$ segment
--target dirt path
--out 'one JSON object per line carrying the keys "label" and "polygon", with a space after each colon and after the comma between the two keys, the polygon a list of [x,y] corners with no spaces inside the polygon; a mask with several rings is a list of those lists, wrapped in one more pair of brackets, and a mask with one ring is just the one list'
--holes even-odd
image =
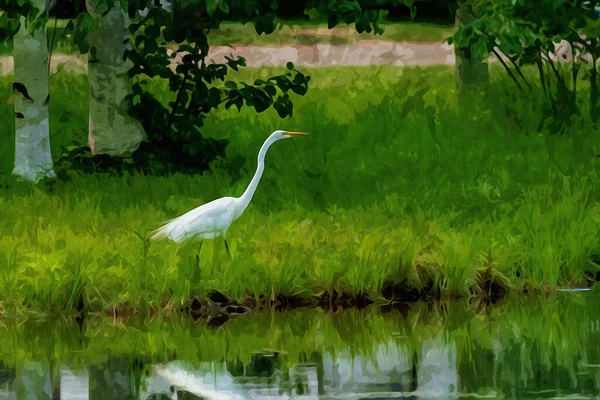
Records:
{"label": "dirt path", "polygon": [[289,60],[298,66],[307,67],[319,67],[340,65],[355,66],[378,65],[394,65],[398,66],[415,65],[454,64],[454,54],[452,46],[441,43],[424,43],[398,42],[378,40],[363,40],[355,43],[344,45],[334,45],[327,43],[322,43],[311,46],[296,45],[272,46],[238,46],[233,48],[222,46],[212,48],[208,56],[218,62],[224,61],[231,53],[245,57],[248,66],[276,66],[285,65]]}
{"label": "dirt path", "polygon": [[[307,67],[319,67],[341,65],[354,66],[377,65],[394,65],[399,66],[444,64],[451,65],[455,63],[453,47],[442,43],[423,43],[399,42],[376,40],[365,40],[345,45],[334,45],[327,43],[321,43],[313,46],[295,45],[269,46],[216,46],[211,48],[208,58],[217,62],[225,62],[225,56],[244,56],[249,67],[272,66],[285,66],[287,62],[292,61],[296,66]],[[85,55],[52,54],[50,73],[61,71],[85,72],[87,68]],[[2,56],[0,60],[0,75],[8,75],[14,68],[12,56]],[[173,61],[177,62],[181,58],[177,58]]]}
{"label": "dirt path", "polygon": [[[453,65],[455,61],[453,46],[445,43],[429,43],[399,42],[379,40],[362,40],[355,43],[340,45],[335,45],[328,43],[322,43],[311,46],[306,45],[256,46],[235,45],[231,47],[225,46],[216,46],[211,48],[208,59],[217,62],[225,62],[225,56],[235,55],[244,57],[248,67],[275,66],[284,66],[291,61],[294,65],[302,67],[320,67],[342,65],[348,66],[389,65],[402,66]],[[87,72],[87,57],[83,55],[54,54],[51,59],[51,74],[59,71]],[[12,56],[0,57],[0,75],[6,75],[12,72],[14,66]],[[570,61],[570,51],[566,42],[557,45],[556,53],[560,61]],[[181,55],[173,60],[173,67],[180,61]],[[489,61],[496,61],[491,57]]]}

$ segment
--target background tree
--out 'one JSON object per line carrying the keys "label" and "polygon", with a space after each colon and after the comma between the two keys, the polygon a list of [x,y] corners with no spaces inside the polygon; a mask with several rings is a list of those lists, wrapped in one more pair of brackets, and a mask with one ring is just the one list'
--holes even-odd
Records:
{"label": "background tree", "polygon": [[[459,110],[464,111],[465,102],[487,83],[489,78],[488,64],[482,59],[486,53],[472,47],[479,45],[479,43],[470,43],[466,46],[455,45],[456,72],[456,84],[457,98]],[[470,5],[461,0],[459,0],[455,7],[455,26],[459,30],[463,27],[473,23],[476,18],[476,13],[471,9]]]}
{"label": "background tree", "polygon": [[[254,0],[241,2],[236,0],[183,0],[174,4],[172,13],[162,7],[152,7],[148,0],[134,0],[128,3],[111,0],[87,0],[87,13],[80,13],[75,24],[69,24],[66,31],[73,31],[75,41],[82,53],[88,53],[90,96],[89,154],[95,169],[100,156],[132,156],[135,166],[160,172],[186,169],[191,172],[205,171],[216,158],[224,157],[227,141],[203,137],[201,133],[204,117],[224,103],[226,109],[235,106],[239,111],[245,105],[261,112],[273,107],[282,118],[292,115],[293,107],[290,94],[304,95],[308,89],[309,78],[288,64],[288,72],[267,79],[241,84],[226,80],[228,73],[246,65],[243,58],[228,58],[224,64],[217,64],[208,59],[208,33],[225,21],[252,23],[259,34],[274,32],[279,0]],[[363,9],[357,0],[339,0],[327,2],[311,0],[305,2],[305,10],[313,10],[326,19],[331,29],[341,22],[354,23],[357,31],[383,33],[378,21],[380,11],[375,8]],[[173,100],[165,104],[165,99],[155,97],[149,89],[156,81],[148,82],[147,77],[164,79],[173,93]],[[125,10],[143,11],[130,26]],[[36,149],[47,149],[46,157],[51,163],[48,140],[40,139]],[[391,0],[392,5],[412,4],[412,0]],[[148,133],[147,143],[139,144],[145,138],[144,131]],[[125,30],[128,26],[131,37],[127,37]],[[78,149],[76,153],[85,152],[89,149]]]}
{"label": "background tree", "polygon": [[[50,149],[48,104],[50,99],[48,82],[49,76],[49,62],[48,41],[46,31],[47,13],[52,4],[47,4],[47,0],[36,0],[30,3],[26,3],[20,9],[18,5],[8,5],[2,17],[9,20],[3,20],[4,32],[14,37],[13,55],[14,59],[14,82],[13,86],[15,97],[15,161],[14,174],[31,181],[37,181],[46,176],[55,177]],[[10,18],[14,18],[19,22],[19,26],[15,33],[15,22],[11,23]]]}
{"label": "background tree", "polygon": [[129,18],[127,14],[127,1],[116,1],[112,4],[108,4],[100,0],[86,0],[86,9],[94,21],[88,25],[87,39],[89,44],[88,71],[89,99],[89,123],[88,142],[93,154],[105,154],[118,157],[131,155],[139,146],[146,136],[141,124],[129,115],[127,111],[128,107],[125,97],[132,92],[132,85],[127,75],[128,71],[131,67],[131,62],[123,58],[129,47],[128,36]]}
{"label": "background tree", "polygon": [[[530,2],[523,0],[502,0],[491,3],[484,0],[467,0],[463,3],[473,18],[459,29],[450,41],[457,47],[474,49],[476,57],[482,58],[492,55],[500,62],[518,90],[522,95],[529,96],[532,101],[537,99],[538,87],[543,93],[542,100],[543,118],[538,127],[548,126],[552,133],[561,133],[571,124],[572,116],[579,115],[582,107],[588,107],[592,118],[597,118],[598,88],[596,63],[598,52],[598,42],[597,37],[599,24],[597,6],[588,1],[576,0],[543,0],[532,7]],[[578,102],[578,80],[581,76],[580,71],[585,71],[585,75],[590,81],[591,107]],[[538,74],[538,81],[535,85],[523,72],[525,66],[534,66]]]}
{"label": "background tree", "polygon": [[[259,34],[274,33],[279,0],[251,0],[247,1],[227,0],[183,0],[172,3],[172,14],[166,3],[161,7],[154,7],[144,0],[129,1],[129,10],[143,10],[138,19],[130,23],[131,48],[125,49],[125,58],[133,63],[127,75],[133,83],[132,92],[125,97],[129,105],[129,114],[139,121],[149,137],[131,157],[135,166],[158,172],[177,171],[200,172],[209,168],[210,163],[219,158],[224,158],[227,141],[204,137],[201,133],[204,119],[214,110],[223,105],[227,108],[234,106],[239,110],[245,105],[252,107],[259,113],[273,107],[282,118],[293,115],[293,107],[290,93],[304,95],[308,89],[309,78],[288,63],[287,72],[264,80],[258,79],[250,83],[237,83],[227,79],[229,73],[245,66],[243,57],[228,57],[225,63],[219,64],[208,59],[209,46],[208,37],[210,31],[218,28],[222,22],[229,21],[252,23]],[[341,22],[354,23],[359,32],[383,32],[377,24],[379,10],[362,8],[356,0],[341,0],[326,2],[311,0],[305,3],[304,10],[315,10],[327,20],[330,29]],[[82,52],[95,51],[86,33],[91,23],[87,17],[80,15],[74,28],[76,39]],[[166,81],[173,95],[168,103],[152,94],[150,88],[158,83],[156,78]],[[113,2],[106,0],[104,13],[113,8]],[[393,0],[394,4],[412,4],[411,0]],[[98,157],[92,157],[94,168],[98,167]],[[109,160],[101,165],[112,165]],[[86,149],[78,149],[77,155]]]}

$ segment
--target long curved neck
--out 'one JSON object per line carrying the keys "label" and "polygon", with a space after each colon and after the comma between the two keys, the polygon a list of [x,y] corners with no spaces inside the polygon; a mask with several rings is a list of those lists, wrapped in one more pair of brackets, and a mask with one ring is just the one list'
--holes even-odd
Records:
{"label": "long curved neck", "polygon": [[263,144],[259,150],[258,159],[258,163],[257,168],[253,177],[249,185],[241,197],[239,198],[241,203],[241,210],[243,211],[249,204],[256,190],[261,178],[264,171],[264,162],[266,154],[270,146],[277,140],[271,135]]}

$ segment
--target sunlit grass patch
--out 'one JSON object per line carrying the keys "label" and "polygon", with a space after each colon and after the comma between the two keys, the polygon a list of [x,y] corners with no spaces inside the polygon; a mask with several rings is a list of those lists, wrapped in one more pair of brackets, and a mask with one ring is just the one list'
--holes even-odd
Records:
{"label": "sunlit grass patch", "polygon": [[280,21],[274,33],[258,35],[251,24],[223,23],[218,30],[211,31],[209,39],[210,45],[232,45],[236,44],[249,45],[314,45],[325,42],[337,45],[346,45],[362,40],[381,40],[419,42],[440,42],[453,34],[455,30],[454,26],[430,23],[408,22],[390,22],[384,20],[380,23],[384,30],[383,35],[376,35],[372,33],[358,33],[353,27],[343,23],[332,29],[328,29],[326,22],[321,23],[313,22],[294,22]]}

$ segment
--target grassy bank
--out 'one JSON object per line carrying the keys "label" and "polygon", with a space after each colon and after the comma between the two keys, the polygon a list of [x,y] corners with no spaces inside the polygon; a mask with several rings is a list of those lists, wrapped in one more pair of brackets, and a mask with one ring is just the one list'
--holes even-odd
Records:
{"label": "grassy bank", "polygon": [[[459,118],[454,111],[452,68],[440,67],[418,68],[370,67],[309,70],[313,79],[307,96],[295,99],[294,117],[281,121],[273,110],[257,115],[251,110],[218,112],[206,122],[205,134],[231,140],[227,157],[244,157],[240,180],[236,180],[216,162],[211,175],[162,177],[134,174],[117,177],[101,175],[75,176],[69,182],[57,182],[51,190],[11,182],[10,173],[14,149],[12,104],[7,104],[11,81],[2,79],[0,108],[1,132],[0,166],[7,186],[0,186],[0,300],[7,314],[18,311],[49,313],[72,309],[81,297],[89,310],[96,311],[126,302],[143,313],[150,305],[176,308],[193,294],[202,296],[215,288],[230,298],[277,294],[310,296],[333,290],[380,299],[386,281],[405,281],[408,287],[432,290],[446,296],[482,294],[491,278],[513,290],[585,285],[585,271],[594,270],[589,257],[599,253],[598,190],[599,137],[583,117],[567,136],[535,132],[536,103],[507,97],[500,80],[490,85],[484,98],[474,99],[469,116]],[[146,243],[139,238],[162,223],[218,196],[241,195],[254,171],[258,149],[269,133],[278,128],[309,131],[312,136],[276,143],[268,154],[265,174],[250,207],[227,234],[234,261],[229,261],[222,240],[205,242],[200,255],[200,269],[196,268],[196,245],[181,247],[170,242]],[[86,77],[58,74],[51,79],[51,138],[54,155],[71,142],[85,143],[87,132]],[[247,79],[270,75],[275,70],[266,68],[259,70],[246,69],[237,77]]]}
{"label": "grassy bank", "polygon": [[[454,26],[420,22],[391,22],[383,20],[381,24],[385,30],[383,35],[376,36],[372,33],[357,33],[353,27],[345,24],[341,24],[333,30],[327,29],[327,23],[311,22],[298,22],[278,21],[277,30],[271,34],[258,35],[252,24],[230,23],[223,23],[219,29],[211,31],[209,35],[209,42],[212,46],[245,45],[314,45],[318,43],[327,42],[340,45],[353,43],[359,40],[379,40],[425,42],[439,42],[453,34]],[[53,44],[54,51],[58,53],[79,53],[70,33],[64,32],[69,20],[57,20],[51,19],[47,24],[47,34]],[[12,49],[6,44],[0,43],[0,55],[9,55]]]}

